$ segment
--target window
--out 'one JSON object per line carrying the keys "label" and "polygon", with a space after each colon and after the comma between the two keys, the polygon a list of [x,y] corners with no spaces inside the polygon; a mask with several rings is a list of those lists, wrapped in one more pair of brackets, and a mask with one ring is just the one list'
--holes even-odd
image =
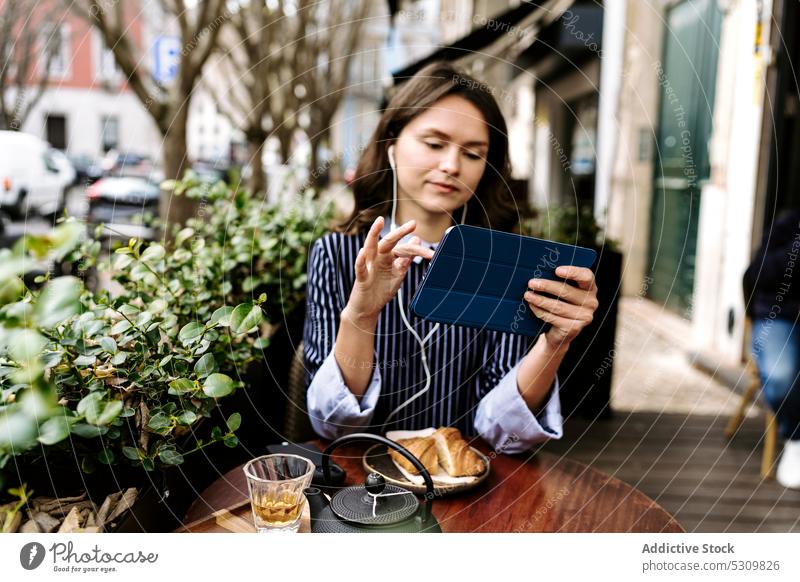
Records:
{"label": "window", "polygon": [[107,152],[112,149],[118,149],[119,141],[119,124],[117,116],[105,116],[101,118],[101,145],[103,152]]}
{"label": "window", "polygon": [[119,79],[119,70],[116,64],[115,58],[112,51],[108,49],[100,33],[95,30],[94,37],[94,46],[95,78],[102,81],[115,81]]}
{"label": "window", "polygon": [[55,148],[61,150],[66,150],[67,140],[66,117],[63,115],[59,115],[47,114],[45,118],[45,122],[47,141]]}
{"label": "window", "polygon": [[72,56],[71,53],[71,32],[68,24],[61,24],[53,29],[48,29],[43,32],[41,36],[40,45],[42,47],[40,65],[42,68],[47,61],[48,55],[52,50],[52,57],[50,61],[49,73],[51,77],[65,78],[69,76]]}

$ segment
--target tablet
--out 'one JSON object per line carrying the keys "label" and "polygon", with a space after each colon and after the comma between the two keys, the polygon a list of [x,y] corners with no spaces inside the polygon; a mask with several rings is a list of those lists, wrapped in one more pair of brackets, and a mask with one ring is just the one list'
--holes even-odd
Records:
{"label": "tablet", "polygon": [[443,323],[514,333],[534,337],[541,333],[547,324],[536,318],[523,298],[530,279],[539,278],[563,280],[555,275],[556,267],[566,265],[593,268],[598,253],[591,249],[467,225],[458,225],[448,229],[437,249],[410,306],[413,313],[427,320]]}

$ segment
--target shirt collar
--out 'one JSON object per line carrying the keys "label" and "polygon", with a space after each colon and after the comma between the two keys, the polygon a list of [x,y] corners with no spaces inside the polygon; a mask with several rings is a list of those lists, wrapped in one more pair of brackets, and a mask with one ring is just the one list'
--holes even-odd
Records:
{"label": "shirt collar", "polygon": [[[380,235],[381,238],[387,236],[392,229],[391,221],[391,217],[384,217],[384,225]],[[439,242],[433,243],[421,240],[421,245],[428,248],[436,250]],[[412,234],[408,234],[399,241],[398,244],[403,244],[408,242],[414,235]],[[415,256],[412,260],[417,264],[422,263],[423,257],[419,256]]]}

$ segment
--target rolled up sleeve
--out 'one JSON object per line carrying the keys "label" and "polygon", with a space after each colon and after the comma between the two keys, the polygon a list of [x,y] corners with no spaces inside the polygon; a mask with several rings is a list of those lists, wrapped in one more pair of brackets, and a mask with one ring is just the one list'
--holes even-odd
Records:
{"label": "rolled up sleeve", "polygon": [[488,342],[484,354],[484,364],[479,380],[479,402],[474,423],[475,431],[498,452],[512,454],[526,451],[536,444],[551,439],[561,438],[563,431],[563,421],[560,408],[559,383],[557,377],[545,405],[538,415],[534,415],[520,393],[517,378],[519,367],[529,348],[529,339],[520,335],[496,333],[493,339]]}
{"label": "rolled up sleeve", "polygon": [[333,439],[363,429],[372,419],[380,392],[381,384],[381,376],[379,368],[375,366],[369,385],[359,401],[346,385],[332,349],[314,376],[307,393],[308,410],[312,426],[322,438]]}
{"label": "rolled up sleeve", "polygon": [[518,387],[517,376],[519,363],[479,402],[475,423],[475,429],[496,451],[509,454],[524,452],[536,444],[549,439],[560,439],[563,434],[563,421],[560,408],[559,383],[556,377],[545,407],[538,415],[534,415],[522,397]]}

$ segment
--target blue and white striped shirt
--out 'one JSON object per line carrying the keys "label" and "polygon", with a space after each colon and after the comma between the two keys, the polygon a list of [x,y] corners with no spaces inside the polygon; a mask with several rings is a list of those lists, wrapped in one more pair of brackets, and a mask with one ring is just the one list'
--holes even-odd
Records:
{"label": "blue and white striped shirt", "polygon": [[[366,232],[355,235],[329,233],[314,243],[309,257],[306,319],[304,329],[304,351],[308,390],[307,400],[312,426],[321,437],[332,439],[353,432],[455,426],[466,436],[479,435],[497,450],[508,453],[521,452],[546,439],[562,437],[562,424],[557,380],[545,406],[537,417],[530,410],[518,390],[516,376],[519,362],[529,350],[531,340],[525,336],[443,324],[424,345],[432,378],[429,390],[403,409],[384,427],[386,416],[425,386],[426,378],[418,344],[401,320],[398,295],[384,307],[377,323],[373,373],[370,383],[360,402],[346,385],[333,352],[340,314],[347,302],[355,281],[354,261],[366,238]],[[408,307],[429,262],[418,257],[411,264],[402,285],[405,311],[410,323],[420,337],[425,338],[435,324],[414,315]],[[389,232],[388,219],[382,236]]]}

